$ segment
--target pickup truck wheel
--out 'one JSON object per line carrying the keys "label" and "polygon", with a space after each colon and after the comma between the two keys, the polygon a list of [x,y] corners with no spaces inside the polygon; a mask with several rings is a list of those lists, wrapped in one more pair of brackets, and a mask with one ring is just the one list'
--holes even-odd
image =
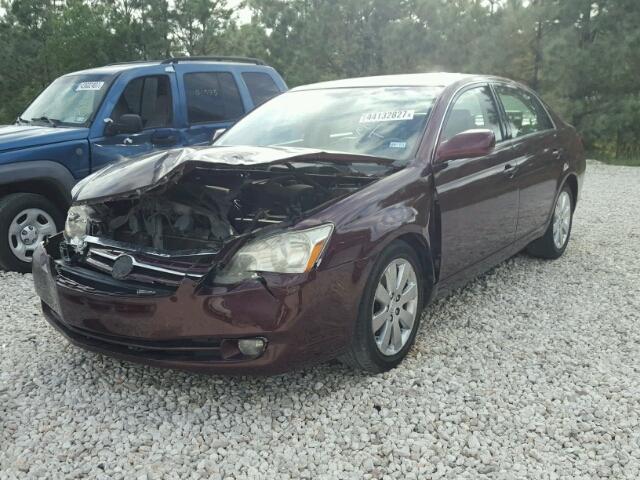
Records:
{"label": "pickup truck wheel", "polygon": [[63,215],[59,208],[46,198],[40,195],[28,193],[9,194],[0,200],[0,268],[26,273],[31,271],[31,261],[34,250],[40,242],[53,235],[61,229],[64,221]]}

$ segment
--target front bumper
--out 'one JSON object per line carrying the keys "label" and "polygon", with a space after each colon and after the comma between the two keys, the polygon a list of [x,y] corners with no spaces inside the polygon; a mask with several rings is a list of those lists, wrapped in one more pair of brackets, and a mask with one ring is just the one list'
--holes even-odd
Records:
{"label": "front bumper", "polygon": [[[334,358],[345,350],[350,341],[366,276],[356,261],[329,269],[296,276],[265,275],[262,280],[249,280],[233,287],[219,286],[198,288],[196,281],[186,277],[174,291],[148,296],[110,289],[103,289],[94,281],[85,281],[60,260],[54,260],[41,244],[33,255],[33,275],[37,293],[41,298],[46,319],[72,343],[82,348],[134,362],[156,366],[212,373],[273,374]],[[266,339],[267,345],[263,354],[257,358],[247,357],[229,347],[237,339],[259,337]]]}

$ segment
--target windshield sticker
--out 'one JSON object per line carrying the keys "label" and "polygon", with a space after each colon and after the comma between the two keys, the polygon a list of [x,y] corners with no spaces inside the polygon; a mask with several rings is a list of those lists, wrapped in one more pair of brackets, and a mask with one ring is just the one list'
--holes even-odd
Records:
{"label": "windshield sticker", "polygon": [[76,91],[95,91],[99,90],[103,87],[105,82],[103,81],[97,81],[93,82],[82,82],[78,84],[75,90]]}
{"label": "windshield sticker", "polygon": [[407,144],[406,142],[399,142],[395,141],[397,142],[390,142],[389,144],[389,148],[395,148],[402,149],[406,148]]}
{"label": "windshield sticker", "polygon": [[413,110],[395,110],[397,111],[376,112],[363,114],[360,118],[359,123],[372,123],[394,121],[402,121],[413,120],[415,111]]}

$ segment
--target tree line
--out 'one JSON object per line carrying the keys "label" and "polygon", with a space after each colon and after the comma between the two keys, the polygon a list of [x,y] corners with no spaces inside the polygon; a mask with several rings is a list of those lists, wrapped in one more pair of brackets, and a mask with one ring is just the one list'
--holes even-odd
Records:
{"label": "tree line", "polygon": [[640,2],[633,0],[247,0],[243,2],[219,0],[0,0],[0,123],[10,123],[49,82],[63,73],[120,61],[163,58],[180,55],[244,55],[261,58],[278,69],[290,86],[344,77],[407,72],[446,71],[496,74],[519,80],[537,90],[564,118],[578,128],[590,153],[614,161],[640,157]]}

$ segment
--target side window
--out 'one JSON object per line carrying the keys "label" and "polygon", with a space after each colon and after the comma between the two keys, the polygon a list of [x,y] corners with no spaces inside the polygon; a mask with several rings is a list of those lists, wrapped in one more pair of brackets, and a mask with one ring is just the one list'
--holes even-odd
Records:
{"label": "side window", "polygon": [[239,118],[244,112],[242,101],[238,88],[232,74],[227,72],[186,73],[184,77],[187,101],[188,119],[190,124],[227,121]]}
{"label": "side window", "polygon": [[130,81],[115,106],[111,116],[116,123],[123,114],[136,114],[142,117],[143,128],[158,128],[171,126],[172,122],[172,100],[170,82],[169,77],[162,75],[154,76],[141,77]]}
{"label": "side window", "polygon": [[503,85],[496,85],[496,91],[505,109],[511,129],[512,137],[515,138],[542,131],[552,129],[553,125],[548,115],[539,101],[532,95],[522,90]]}
{"label": "side window", "polygon": [[441,138],[442,141],[449,139],[458,134],[471,129],[488,129],[494,132],[496,137],[497,142],[503,140],[498,111],[489,87],[484,86],[482,87],[473,88],[462,93],[456,100],[446,119]]}
{"label": "side window", "polygon": [[265,73],[253,72],[246,72],[241,75],[251,95],[253,102],[256,107],[260,105],[280,93],[280,91],[270,75]]}

